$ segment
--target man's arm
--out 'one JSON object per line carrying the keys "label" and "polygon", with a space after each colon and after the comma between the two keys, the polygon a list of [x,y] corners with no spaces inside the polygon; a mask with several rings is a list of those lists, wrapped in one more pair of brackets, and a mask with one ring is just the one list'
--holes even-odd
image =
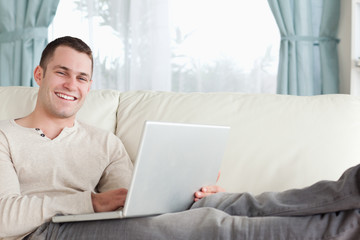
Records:
{"label": "man's arm", "polygon": [[0,238],[14,236],[19,236],[32,231],[45,222],[50,220],[52,216],[60,212],[75,213],[88,213],[93,212],[93,208],[91,200],[91,191],[74,193],[65,195],[50,196],[38,194],[30,195],[24,195],[21,193],[21,189],[18,177],[12,161],[6,137],[0,132],[0,211],[1,215],[0,220]]}
{"label": "man's arm", "polygon": [[110,164],[106,168],[103,173],[101,178],[97,186],[98,193],[91,193],[93,207],[95,212],[100,212],[113,211],[123,207],[126,199],[127,193],[127,189],[130,185],[130,183],[133,171],[133,165],[127,152],[123,144],[119,138],[115,135],[111,135],[110,138],[111,144],[109,144],[110,149],[110,153],[109,158]]}

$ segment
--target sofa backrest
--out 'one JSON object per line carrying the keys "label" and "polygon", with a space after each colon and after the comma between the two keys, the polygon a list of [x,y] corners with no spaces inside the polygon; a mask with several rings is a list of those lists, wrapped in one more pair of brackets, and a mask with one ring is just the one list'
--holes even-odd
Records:
{"label": "sofa backrest", "polygon": [[359,98],[347,95],[326,95],[307,97],[280,95],[228,93],[178,93],[141,91],[121,93],[118,114],[118,125],[116,133],[123,141],[132,159],[136,159],[137,150],[143,125],[145,120],[205,124],[228,125],[232,128],[221,170],[222,174],[219,183],[229,191],[259,193],[265,191],[278,191],[290,188],[303,187],[322,179],[334,180],[338,178],[345,169],[359,163],[360,157],[360,102]]}
{"label": "sofa backrest", "polygon": [[32,112],[35,106],[37,97],[37,93],[38,89],[29,87],[0,87],[0,120],[15,118],[19,118],[27,115]]}
{"label": "sofa backrest", "polygon": [[[222,164],[219,184],[231,192],[240,192],[247,191],[255,194],[265,191],[278,191],[287,189],[307,186],[319,180],[336,180],[344,170],[359,163],[360,151],[360,98],[347,95],[325,95],[310,97],[303,97],[280,95],[227,93],[178,93],[145,91],[127,92],[121,92],[113,90],[92,90],[78,115],[78,119],[85,122],[112,132],[121,138],[132,160],[135,161],[143,125],[146,120],[203,124],[227,125],[231,127],[230,137]],[[0,87],[0,119],[18,118],[29,114],[35,106],[37,92],[37,88],[22,87]]]}
{"label": "sofa backrest", "polygon": [[[87,123],[115,133],[116,125],[116,117],[119,101],[120,92],[113,90],[91,90],[83,106],[80,110],[76,118]],[[27,115],[32,112],[35,106],[37,97],[38,88],[28,87],[19,87],[0,87],[0,120],[15,118],[19,118]]]}

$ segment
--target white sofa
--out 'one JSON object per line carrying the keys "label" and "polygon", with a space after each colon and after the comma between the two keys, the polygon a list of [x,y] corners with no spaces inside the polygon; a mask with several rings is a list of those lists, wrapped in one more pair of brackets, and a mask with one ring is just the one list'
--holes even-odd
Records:
{"label": "white sofa", "polygon": [[[209,124],[226,125],[231,126],[231,132],[225,155],[223,159],[219,184],[230,192],[249,192],[255,194],[265,191],[279,191],[291,188],[298,188],[306,186],[323,179],[334,180],[338,178],[344,170],[359,163],[360,157],[360,99],[356,97],[347,95],[326,95],[310,97],[258,94],[224,93],[178,93],[145,91],[123,92],[112,90],[92,90],[78,115],[78,119],[88,123],[113,132],[122,140],[132,160],[136,158],[137,151],[144,120]],[[17,118],[27,115],[33,110],[36,100],[37,88],[23,87],[0,87],[0,119]]]}

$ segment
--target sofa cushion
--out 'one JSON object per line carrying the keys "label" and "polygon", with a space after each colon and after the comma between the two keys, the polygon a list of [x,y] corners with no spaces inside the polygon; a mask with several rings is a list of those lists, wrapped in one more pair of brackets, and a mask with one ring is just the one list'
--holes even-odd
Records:
{"label": "sofa cushion", "polygon": [[38,88],[26,87],[17,87],[0,87],[0,120],[18,118],[25,116],[31,113],[35,107],[37,96]]}
{"label": "sofa cushion", "polygon": [[117,110],[119,102],[119,98],[120,92],[115,90],[91,90],[89,93],[83,106],[79,111],[77,117],[80,120],[91,125],[96,126],[114,133],[116,128]]}
{"label": "sofa cushion", "polygon": [[[89,124],[96,126],[108,131],[115,133],[116,123],[116,116],[119,100],[119,96],[120,92],[113,90],[91,90],[88,95],[83,107],[80,110],[77,116],[78,119]],[[0,120],[23,117],[31,113],[35,107],[37,96],[38,88],[30,87],[0,87]]]}
{"label": "sofa cushion", "polygon": [[116,133],[123,141],[131,158],[135,161],[144,120],[208,124],[227,125],[231,126],[231,133],[221,169],[222,174],[219,183],[229,191],[259,193],[265,191],[277,191],[310,185],[316,181],[325,179],[336,180],[344,170],[359,163],[360,151],[360,102],[359,98],[347,95],[326,95],[307,97],[259,94],[221,93],[173,93],[140,91],[121,93],[118,114],[118,125]]}

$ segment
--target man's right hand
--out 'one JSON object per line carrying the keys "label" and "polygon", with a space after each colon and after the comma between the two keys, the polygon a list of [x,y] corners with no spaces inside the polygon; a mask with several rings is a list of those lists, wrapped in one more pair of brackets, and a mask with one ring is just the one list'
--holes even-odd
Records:
{"label": "man's right hand", "polygon": [[91,196],[94,211],[97,212],[102,212],[113,211],[121,207],[123,207],[125,202],[127,193],[127,189],[121,188],[119,189],[111,190],[106,192],[100,193],[96,193],[98,194],[92,193]]}

